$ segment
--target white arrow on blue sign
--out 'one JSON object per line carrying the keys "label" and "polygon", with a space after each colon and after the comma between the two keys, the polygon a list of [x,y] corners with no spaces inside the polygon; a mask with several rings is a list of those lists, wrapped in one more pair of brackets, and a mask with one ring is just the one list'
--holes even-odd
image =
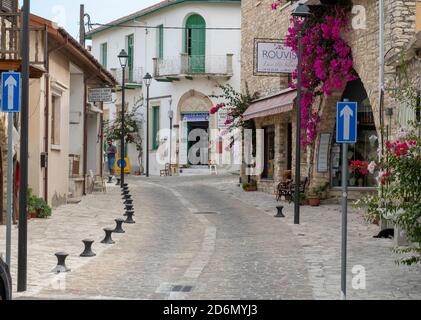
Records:
{"label": "white arrow on blue sign", "polygon": [[13,72],[3,72],[1,76],[2,94],[2,112],[20,112],[21,106],[21,73]]}
{"label": "white arrow on blue sign", "polygon": [[355,144],[357,141],[357,130],[358,108],[358,102],[337,102],[337,130],[336,143],[342,143]]}

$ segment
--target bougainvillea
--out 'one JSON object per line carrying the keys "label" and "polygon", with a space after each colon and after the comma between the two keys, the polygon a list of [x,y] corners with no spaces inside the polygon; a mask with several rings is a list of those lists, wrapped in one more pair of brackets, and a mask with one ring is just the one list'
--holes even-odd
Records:
{"label": "bougainvillea", "polygon": [[[321,119],[318,112],[313,109],[313,104],[317,96],[322,95],[330,96],[333,92],[343,90],[347,82],[357,79],[353,66],[352,50],[342,37],[343,33],[349,29],[349,23],[350,11],[348,7],[340,6],[323,7],[323,11],[317,11],[313,12],[312,16],[306,19],[291,19],[292,25],[288,30],[288,33],[284,44],[298,54],[298,37],[301,29],[302,35],[303,52],[302,59],[302,89],[303,89],[301,106],[302,122],[302,145],[310,145],[316,138],[316,128]],[[293,82],[290,87],[297,88],[298,71],[296,70],[292,76]],[[284,1],[276,1],[271,9],[276,9]]]}

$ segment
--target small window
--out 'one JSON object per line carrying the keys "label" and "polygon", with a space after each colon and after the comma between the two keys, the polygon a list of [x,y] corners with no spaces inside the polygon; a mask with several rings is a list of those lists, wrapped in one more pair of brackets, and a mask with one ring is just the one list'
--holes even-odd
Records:
{"label": "small window", "polygon": [[157,150],[159,146],[159,132],[160,128],[159,124],[160,108],[159,106],[154,106],[152,109],[152,150]]}
{"label": "small window", "polygon": [[157,56],[159,59],[163,59],[164,55],[164,27],[165,26],[161,25],[157,27]]}
{"label": "small window", "polygon": [[52,95],[52,105],[51,126],[51,141],[52,145],[60,145],[61,131],[61,97]]}
{"label": "small window", "polygon": [[107,43],[102,43],[100,47],[100,62],[104,68],[107,68],[107,54],[108,49],[107,47]]}

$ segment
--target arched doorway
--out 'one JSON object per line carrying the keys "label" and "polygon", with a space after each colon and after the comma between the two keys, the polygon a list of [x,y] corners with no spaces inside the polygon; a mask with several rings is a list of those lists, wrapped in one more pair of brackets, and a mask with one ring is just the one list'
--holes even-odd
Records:
{"label": "arched doorway", "polygon": [[[179,164],[184,165],[208,165],[209,159],[209,129],[215,128],[215,116],[208,114],[213,105],[211,100],[204,94],[194,90],[190,90],[181,97],[177,109],[180,132],[178,155]],[[197,147],[193,154],[192,152],[192,148]]]}
{"label": "arched doorway", "polygon": [[[354,101],[358,102],[358,139],[356,145],[349,145],[348,160],[349,165],[352,161],[360,160],[369,163],[378,159],[378,154],[377,152],[379,145],[378,131],[377,133],[372,107],[367,93],[361,79],[348,82],[341,100],[347,99],[350,101]],[[331,156],[331,183],[332,187],[338,187],[342,185],[341,176],[342,178],[342,164],[344,160],[342,157],[341,146],[335,142],[334,138],[333,141]],[[372,187],[376,186],[375,178],[371,175],[365,175],[357,171],[350,170],[348,184],[351,187]],[[333,137],[336,137],[336,126],[335,124]]]}
{"label": "arched doorway", "polygon": [[188,55],[190,60],[190,72],[195,73],[205,73],[206,37],[206,23],[203,17],[197,14],[193,14],[187,19],[186,24],[185,47],[185,51]]}

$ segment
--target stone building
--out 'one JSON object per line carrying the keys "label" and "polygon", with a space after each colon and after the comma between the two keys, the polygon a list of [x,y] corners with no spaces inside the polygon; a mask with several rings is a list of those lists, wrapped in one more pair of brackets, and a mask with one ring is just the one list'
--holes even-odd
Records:
{"label": "stone building", "polygon": [[[321,121],[317,129],[317,137],[312,147],[308,147],[302,158],[302,174],[310,179],[309,188],[327,184],[331,187],[331,196],[340,196],[341,174],[341,146],[335,143],[336,129],[336,103],[344,99],[359,102],[358,123],[358,143],[350,147],[350,156],[348,160],[375,160],[381,137],[381,125],[387,125],[390,133],[398,126],[398,121],[394,121],[390,124],[385,123],[385,110],[396,107],[392,94],[394,88],[385,87],[384,104],[380,109],[380,98],[379,19],[379,1],[367,0],[352,0],[352,29],[345,35],[345,39],[352,49],[354,66],[358,79],[349,82],[341,92],[336,92],[316,103],[321,103],[320,111]],[[274,11],[271,7],[272,0],[244,0],[242,4],[242,83],[244,91],[246,84],[251,92],[259,92],[262,97],[285,94],[288,78],[287,74],[260,75],[256,74],[255,46],[256,38],[269,39],[283,39],[290,24],[291,14],[296,4],[288,2]],[[295,114],[293,110],[266,117],[254,117],[257,127],[266,127],[269,123],[275,126],[274,145],[274,175],[269,183],[262,177],[258,177],[260,189],[273,192],[277,183],[282,180],[285,169],[294,169],[295,141]],[[386,60],[407,46],[414,37],[416,29],[416,1],[405,1],[385,0],[384,49]],[[349,186],[354,196],[359,196],[361,191],[369,192],[374,190],[375,180],[369,177],[363,177],[350,174]],[[301,2],[308,4],[311,8],[322,5],[329,6],[335,4],[335,1],[306,0]],[[394,67],[388,66],[385,70],[387,85],[396,77]],[[290,136],[291,144],[288,137],[288,127],[288,123],[293,127]],[[275,100],[272,107],[276,106]]]}

